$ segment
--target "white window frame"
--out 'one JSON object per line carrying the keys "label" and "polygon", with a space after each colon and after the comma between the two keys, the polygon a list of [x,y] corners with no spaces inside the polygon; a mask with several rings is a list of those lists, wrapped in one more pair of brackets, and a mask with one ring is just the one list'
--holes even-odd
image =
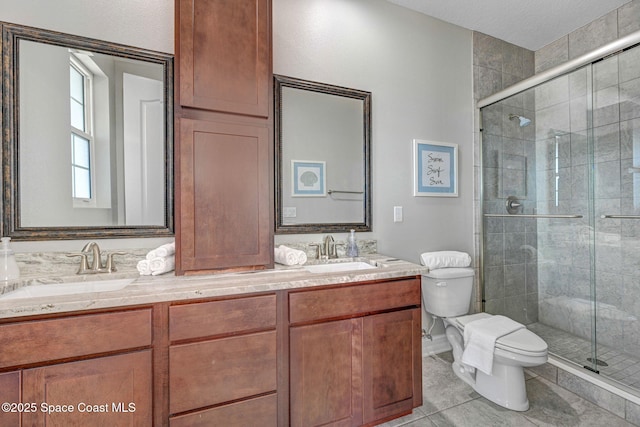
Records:
{"label": "white window frame", "polygon": [[71,151],[72,156],[71,160],[72,186],[73,207],[96,207],[97,204],[95,186],[95,160],[94,156],[95,150],[95,141],[93,125],[93,74],[81,61],[81,60],[72,53],[70,53],[70,67],[72,67],[84,77],[84,120],[85,128],[84,130],[76,128],[69,123],[70,127],[70,137],[74,134],[83,138],[89,141],[89,165],[90,187],[90,198],[80,198],[74,197],[74,178],[73,173],[76,166],[73,162],[73,137],[70,140],[72,144]]}

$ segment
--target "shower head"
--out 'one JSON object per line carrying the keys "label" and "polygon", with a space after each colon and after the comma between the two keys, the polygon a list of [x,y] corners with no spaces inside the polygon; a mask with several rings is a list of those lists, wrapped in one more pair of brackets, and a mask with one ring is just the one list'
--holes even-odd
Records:
{"label": "shower head", "polygon": [[519,121],[519,125],[520,127],[524,127],[530,124],[532,120],[525,117],[514,114],[509,114],[509,120],[513,120],[518,119]]}

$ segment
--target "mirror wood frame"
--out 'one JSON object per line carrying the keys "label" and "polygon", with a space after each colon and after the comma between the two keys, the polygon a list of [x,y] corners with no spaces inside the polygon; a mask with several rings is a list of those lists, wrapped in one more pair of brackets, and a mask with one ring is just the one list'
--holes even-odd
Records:
{"label": "mirror wood frame", "polygon": [[[0,22],[2,33],[2,46],[0,51],[2,59],[2,178],[2,234],[16,240],[48,240],[90,238],[112,238],[155,237],[171,236],[174,234],[173,189],[173,55],[84,37],[10,23]],[[19,142],[20,135],[19,128],[20,105],[19,90],[19,42],[22,40],[80,49],[157,64],[163,66],[164,84],[165,122],[164,126],[165,138],[165,180],[164,184],[165,208],[163,225],[117,226],[25,227],[21,226],[20,209],[19,162],[20,157]]]}
{"label": "mirror wood frame", "polygon": [[[372,191],[371,168],[371,92],[353,89],[274,74],[274,95],[275,171],[275,234],[284,234],[324,233],[337,232],[348,232],[352,229],[362,232],[372,231]],[[318,223],[284,224],[283,219],[283,159],[282,116],[283,112],[282,105],[282,91],[285,87],[362,100],[363,106],[363,139],[362,146],[364,178],[363,222],[349,223]]]}

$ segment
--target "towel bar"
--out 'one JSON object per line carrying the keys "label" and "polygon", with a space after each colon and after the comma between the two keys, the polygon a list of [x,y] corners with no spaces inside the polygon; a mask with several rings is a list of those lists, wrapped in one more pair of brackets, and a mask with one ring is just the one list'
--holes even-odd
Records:
{"label": "towel bar", "polygon": [[526,218],[560,218],[564,219],[579,218],[583,218],[583,215],[566,215],[558,214],[554,215],[540,214],[484,214],[485,217],[502,217],[506,218],[507,217],[511,218],[515,217]]}

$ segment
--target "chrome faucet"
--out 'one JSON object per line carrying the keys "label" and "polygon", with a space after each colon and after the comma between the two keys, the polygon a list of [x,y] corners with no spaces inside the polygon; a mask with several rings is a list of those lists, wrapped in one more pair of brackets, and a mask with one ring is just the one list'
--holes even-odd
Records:
{"label": "chrome faucet", "polygon": [[[124,255],[124,252],[113,252],[107,254],[107,258],[106,265],[103,265],[101,251],[97,243],[92,241],[92,242],[87,243],[79,254],[68,254],[69,257],[79,256],[81,258],[80,262],[80,266],[76,274],[110,273],[117,271],[113,259],[113,255]],[[91,260],[89,263],[89,255],[91,255]]]}
{"label": "chrome faucet", "polygon": [[325,260],[334,258],[338,258],[337,251],[337,246],[342,244],[336,244],[332,235],[326,235],[324,238],[322,243],[312,243],[309,245],[317,248],[317,252],[316,259],[321,260]]}
{"label": "chrome faucet", "polygon": [[102,263],[101,251],[97,243],[92,241],[86,244],[80,253],[86,256],[91,253],[92,257],[91,263],[88,264],[88,270],[95,272],[97,272],[103,268]]}
{"label": "chrome faucet", "polygon": [[335,258],[335,250],[334,239],[332,235],[326,235],[323,242],[324,252],[325,256],[329,259],[330,258]]}

